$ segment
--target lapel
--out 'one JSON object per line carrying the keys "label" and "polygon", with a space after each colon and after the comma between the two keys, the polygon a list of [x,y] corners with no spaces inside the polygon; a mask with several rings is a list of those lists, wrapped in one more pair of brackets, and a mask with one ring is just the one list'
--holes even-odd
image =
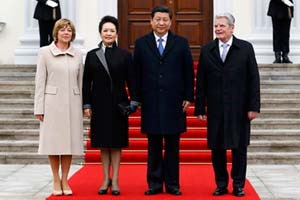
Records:
{"label": "lapel", "polygon": [[218,60],[219,65],[216,66],[221,67],[224,65],[224,64],[220,56],[219,45],[218,39],[215,39],[212,45],[211,46],[210,51],[213,57],[217,62]]}
{"label": "lapel", "polygon": [[108,67],[108,66],[103,50],[101,47],[101,46],[100,44],[100,48],[95,52],[97,57],[98,57],[99,60],[102,64],[105,69],[105,70],[107,73],[109,77],[111,84],[111,91],[113,86],[112,83],[113,83],[112,80]]}
{"label": "lapel", "polygon": [[159,52],[157,46],[155,39],[154,34],[155,33],[151,32],[147,35],[146,36],[146,40],[147,44],[153,53],[159,58],[161,57]]}
{"label": "lapel", "polygon": [[176,38],[174,34],[170,31],[168,33],[167,41],[162,57],[165,57],[170,51],[174,45],[176,40]]}

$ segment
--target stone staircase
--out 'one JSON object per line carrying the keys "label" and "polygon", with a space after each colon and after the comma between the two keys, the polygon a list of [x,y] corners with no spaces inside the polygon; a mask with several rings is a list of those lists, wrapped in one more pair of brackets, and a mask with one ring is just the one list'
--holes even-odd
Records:
{"label": "stone staircase", "polygon": [[[300,163],[300,65],[260,65],[262,108],[258,119],[254,120],[252,124],[252,138],[248,156],[249,163],[259,163],[263,164],[280,163]],[[29,65],[0,65],[0,164],[20,164],[43,163],[48,163],[47,156],[42,156],[37,154],[39,132],[38,131],[39,123],[33,115],[34,78],[35,74],[35,66]],[[79,163],[84,162],[82,157],[74,157],[73,163]]]}

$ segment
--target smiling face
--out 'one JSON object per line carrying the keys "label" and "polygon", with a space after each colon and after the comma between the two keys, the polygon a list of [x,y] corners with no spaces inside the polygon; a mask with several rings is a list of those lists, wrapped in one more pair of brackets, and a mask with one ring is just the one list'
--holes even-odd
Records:
{"label": "smiling face", "polygon": [[215,28],[215,33],[217,38],[224,43],[225,43],[232,37],[234,29],[234,25],[229,25],[228,22],[227,18],[223,17],[219,18],[218,17],[215,21],[214,30]]}
{"label": "smiling face", "polygon": [[73,35],[72,28],[69,26],[71,25],[67,25],[63,27],[58,30],[57,35],[57,41],[60,43],[64,43],[69,44],[71,42],[72,38],[72,33]]}
{"label": "smiling face", "polygon": [[150,22],[152,26],[153,31],[155,32],[157,36],[161,37],[165,35],[169,30],[171,26],[171,21],[170,17],[168,13],[160,12],[156,12],[154,16],[153,17]]}
{"label": "smiling face", "polygon": [[105,46],[110,46],[116,41],[117,35],[117,31],[115,25],[112,23],[108,22],[103,24],[102,29],[100,33],[100,35]]}

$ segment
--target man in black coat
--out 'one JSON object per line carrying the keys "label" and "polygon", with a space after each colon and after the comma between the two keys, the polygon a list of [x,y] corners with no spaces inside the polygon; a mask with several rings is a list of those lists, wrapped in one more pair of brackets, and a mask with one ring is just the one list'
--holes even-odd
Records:
{"label": "man in black coat", "polygon": [[57,20],[61,18],[61,13],[59,0],[37,0],[38,2],[36,6],[34,14],[34,18],[38,20],[39,26],[40,43],[40,47],[49,45],[53,40],[52,32],[53,30],[54,25]]}
{"label": "man in black coat", "polygon": [[[148,138],[148,157],[147,180],[149,188],[144,195],[151,195],[163,192],[163,184],[165,184],[166,192],[175,195],[181,195],[179,183],[179,142],[180,134],[186,131],[186,110],[194,98],[194,85],[193,62],[190,49],[187,40],[169,31],[171,24],[172,13],[168,7],[162,5],[154,8],[151,14],[151,23],[153,31],[146,35],[136,40],[134,54],[134,64],[139,72],[139,81],[141,101],[141,126],[142,132],[147,134]],[[164,140],[165,152],[163,157],[163,142]]]}
{"label": "man in black coat", "polygon": [[273,50],[275,53],[275,59],[273,63],[292,63],[289,58],[288,55],[290,49],[289,48],[290,28],[291,20],[293,16],[293,0],[271,0],[269,4],[269,8],[267,14],[269,17],[270,15],[272,19],[273,31]]}
{"label": "man in black coat", "polygon": [[208,124],[208,131],[207,136],[208,142],[208,146],[212,151],[212,161],[215,175],[215,179],[217,187],[213,194],[216,196],[228,193],[227,187],[228,187],[229,176],[227,170],[227,161],[226,150],[231,148],[232,156],[232,165],[231,176],[233,180],[233,194],[237,196],[244,196],[243,188],[245,184],[247,157],[247,147],[250,142],[250,121],[256,118],[257,114],[260,110],[260,92],[259,73],[252,45],[248,42],[238,39],[233,35],[234,27],[234,17],[228,13],[220,15],[216,15],[214,28],[215,28],[216,39],[202,47],[199,62],[197,74],[195,114],[200,120],[207,120]]}

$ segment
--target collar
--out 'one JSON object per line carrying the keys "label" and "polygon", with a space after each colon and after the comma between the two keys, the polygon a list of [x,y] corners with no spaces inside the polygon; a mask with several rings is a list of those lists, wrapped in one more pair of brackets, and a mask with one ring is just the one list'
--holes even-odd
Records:
{"label": "collar", "polygon": [[158,39],[162,38],[165,43],[167,41],[168,33],[168,32],[163,36],[161,37],[157,36],[155,32],[153,32],[155,39],[156,43],[158,40]]}
{"label": "collar", "polygon": [[54,40],[49,46],[50,50],[54,56],[64,55],[67,54],[73,57],[74,55],[75,57],[75,50],[71,44],[70,44],[69,48],[65,51],[64,52],[62,51],[58,48],[57,47],[54,42]]}
{"label": "collar", "polygon": [[[231,36],[231,38],[225,43],[229,45],[229,47],[232,46],[233,40],[233,36]],[[220,40],[219,41],[219,48],[221,48],[223,44],[226,44]]]}

